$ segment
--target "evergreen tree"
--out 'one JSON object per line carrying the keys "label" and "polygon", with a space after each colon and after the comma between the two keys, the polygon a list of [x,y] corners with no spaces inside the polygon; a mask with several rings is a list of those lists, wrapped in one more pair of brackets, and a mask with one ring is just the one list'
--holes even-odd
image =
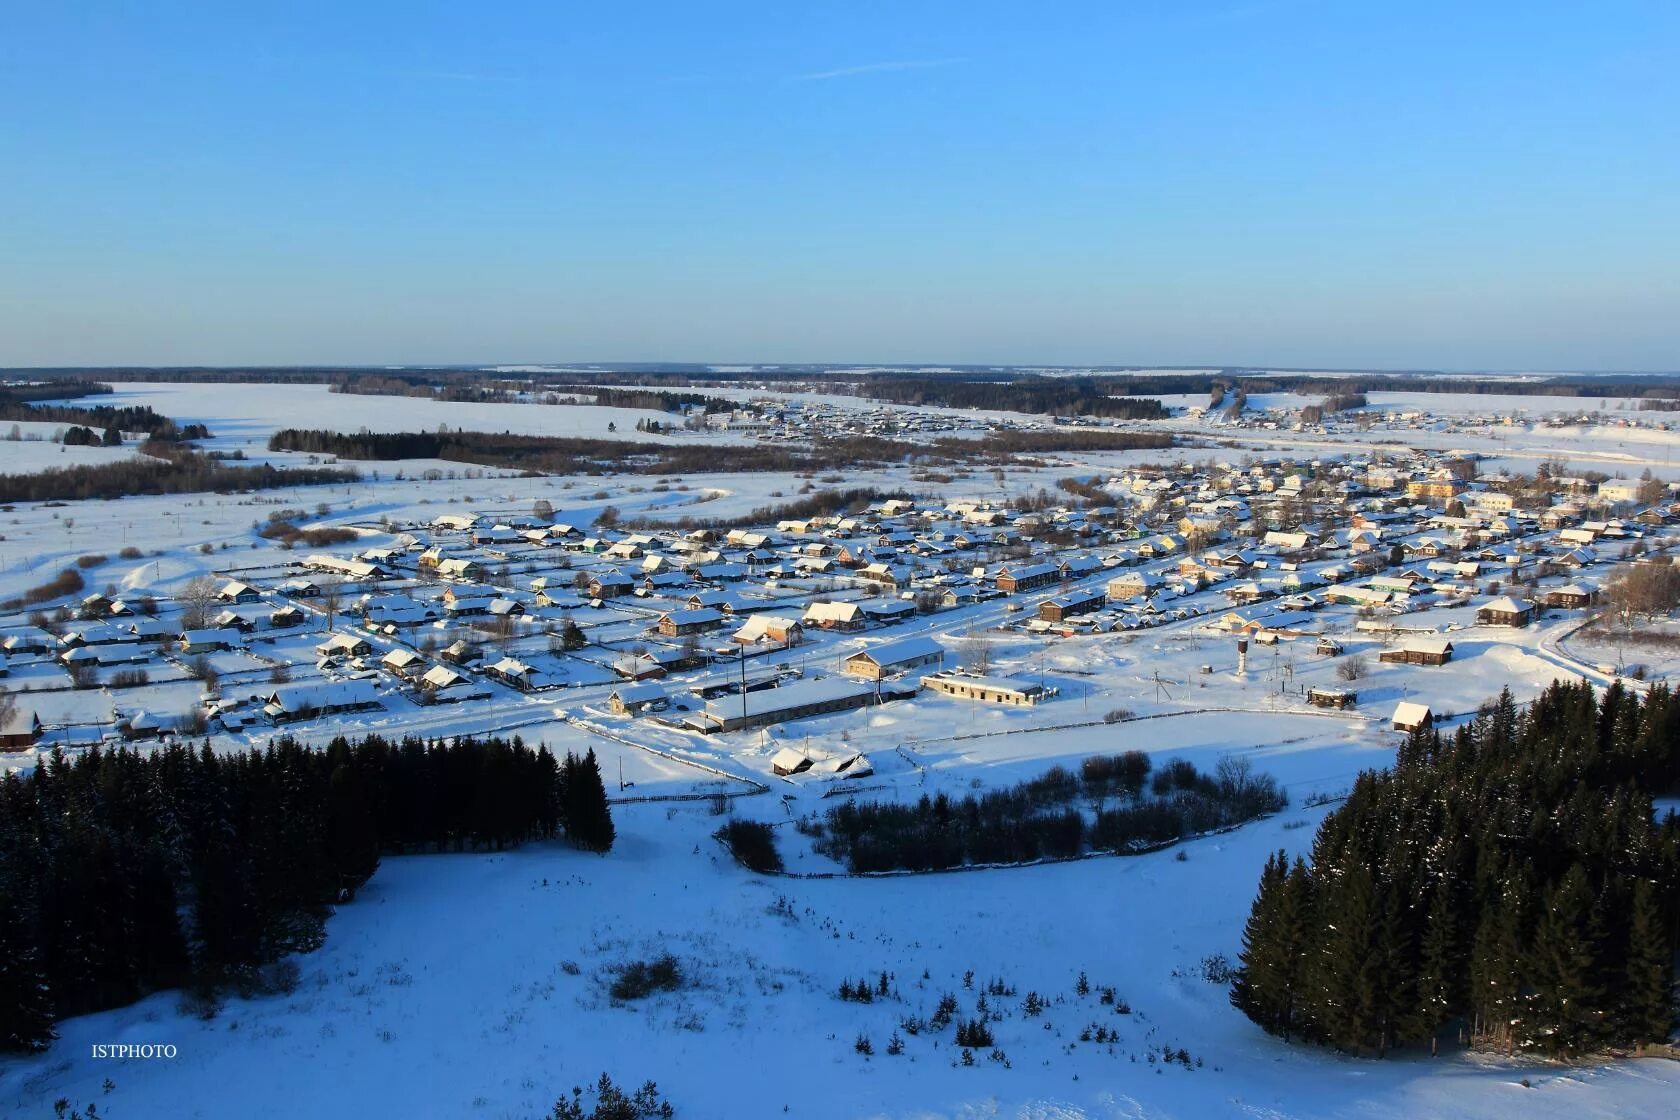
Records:
{"label": "evergreen tree", "polygon": [[1286,853],[1280,850],[1269,857],[1262,873],[1261,884],[1244,931],[1239,973],[1231,991],[1231,1002],[1261,1026],[1289,1040],[1295,1028],[1295,1004],[1300,976],[1299,938],[1304,924],[1302,889],[1306,871],[1297,864],[1297,873],[1291,874]]}
{"label": "evergreen tree", "polygon": [[573,843],[586,850],[604,853],[610,850],[615,840],[615,832],[598,763],[591,747],[582,759],[568,753],[563,781],[566,809],[566,831]]}
{"label": "evergreen tree", "polygon": [[13,903],[0,896],[0,1051],[37,1052],[46,1049],[57,1036],[54,1030],[52,1001],[45,970]]}
{"label": "evergreen tree", "polygon": [[1672,968],[1674,951],[1662,913],[1657,887],[1649,880],[1642,878],[1635,882],[1632,893],[1622,1019],[1625,1036],[1636,1042],[1663,1042],[1669,1037],[1675,1019],[1672,986]]}
{"label": "evergreen tree", "polygon": [[326,812],[328,823],[328,848],[333,865],[337,900],[348,901],[373,874],[379,863],[379,841],[360,777],[351,762],[341,762],[333,770],[329,780]]}
{"label": "evergreen tree", "polygon": [[141,752],[90,750],[73,759],[55,750],[31,774],[0,777],[0,1016],[7,1045],[37,1045],[54,1014],[79,1014],[126,1003],[158,988],[189,984],[250,986],[262,965],[321,944],[329,905],[346,899],[372,875],[382,851],[441,851],[470,846],[501,846],[554,835],[562,826],[580,846],[606,852],[615,838],[603,784],[594,754],[567,757],[564,772],[548,750],[528,748],[520,739],[389,740],[370,735],[354,746],[341,737],[319,752],[282,739],[266,750],[219,755],[208,749],[171,746]]}
{"label": "evergreen tree", "polygon": [[1464,965],[1453,897],[1453,880],[1443,875],[1432,893],[1426,913],[1419,949],[1419,964],[1412,1008],[1399,1025],[1401,1038],[1429,1038],[1432,1056],[1438,1050],[1438,1034],[1442,1027],[1465,1003]]}
{"label": "evergreen tree", "polygon": [[1603,1038],[1605,990],[1599,980],[1595,952],[1602,951],[1605,940],[1602,929],[1588,930],[1591,917],[1596,909],[1585,869],[1576,862],[1549,893],[1537,925],[1532,953],[1531,975],[1535,988],[1536,1015],[1552,1037],[1552,1048],[1575,1054],[1595,1046]]}
{"label": "evergreen tree", "polygon": [[1378,1046],[1383,1019],[1382,990],[1387,978],[1382,976],[1379,940],[1382,930],[1382,906],[1372,874],[1361,861],[1343,869],[1335,882],[1323,893],[1317,921],[1323,932],[1318,953],[1312,962],[1313,1018],[1327,1041],[1340,1048],[1354,1052]]}

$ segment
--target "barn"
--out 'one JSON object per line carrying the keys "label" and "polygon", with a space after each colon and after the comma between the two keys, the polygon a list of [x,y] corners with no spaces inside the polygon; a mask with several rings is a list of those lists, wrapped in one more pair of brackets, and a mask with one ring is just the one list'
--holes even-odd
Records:
{"label": "barn", "polygon": [[669,612],[661,616],[657,624],[658,633],[667,636],[682,636],[702,633],[717,629],[723,625],[725,617],[721,611],[711,607],[703,607]]}
{"label": "barn", "polygon": [[707,734],[768,725],[859,708],[876,702],[876,688],[866,682],[835,677],[803,681],[741,694],[723,696],[708,702],[704,710],[687,718],[686,725]]}
{"label": "barn", "polygon": [[263,713],[276,724],[341,712],[380,707],[381,703],[373,682],[366,680],[348,680],[309,685],[286,686],[270,694]]}
{"label": "barn", "polygon": [[963,673],[937,673],[922,677],[922,686],[953,697],[1007,705],[1034,705],[1054,694],[1054,690],[1049,690],[1040,685],[1012,679],[1003,679]]}
{"label": "barn", "polygon": [[1393,648],[1384,650],[1379,654],[1379,660],[1384,663],[1440,666],[1452,660],[1454,648],[1451,642],[1443,639],[1411,638]]}
{"label": "barn", "polygon": [[179,644],[181,651],[186,654],[192,654],[236,649],[242,647],[243,635],[238,629],[207,629],[187,630],[182,634]]}

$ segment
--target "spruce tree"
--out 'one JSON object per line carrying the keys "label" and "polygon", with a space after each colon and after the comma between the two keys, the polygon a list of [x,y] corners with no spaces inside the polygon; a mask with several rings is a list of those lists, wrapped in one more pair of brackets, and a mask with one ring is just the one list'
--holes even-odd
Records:
{"label": "spruce tree", "polygon": [[1287,1042],[1298,1029],[1298,1004],[1303,983],[1304,950],[1310,905],[1308,871],[1298,858],[1291,869],[1285,852],[1280,850],[1269,857],[1262,875],[1261,885],[1244,932],[1240,970],[1230,996],[1232,1003],[1265,1029],[1280,1034]]}
{"label": "spruce tree", "polygon": [[1380,939],[1383,925],[1382,907],[1372,872],[1362,861],[1356,860],[1340,871],[1334,886],[1322,897],[1317,921],[1325,932],[1313,965],[1312,987],[1316,998],[1313,1016],[1328,1041],[1339,1048],[1354,1052],[1379,1046],[1383,1012],[1383,987],[1387,979],[1381,975]]}
{"label": "spruce tree", "polygon": [[1443,875],[1433,890],[1425,916],[1419,948],[1419,965],[1410,1014],[1403,1018],[1401,1034],[1405,1039],[1429,1039],[1432,1055],[1437,1053],[1439,1029],[1463,1006],[1463,966],[1452,879]]}
{"label": "spruce tree", "polygon": [[55,1038],[51,995],[44,967],[13,902],[0,898],[0,1051],[33,1053],[45,1050]]}
{"label": "spruce tree", "polygon": [[328,849],[335,879],[336,898],[348,902],[378,867],[380,848],[371,810],[367,802],[360,777],[352,763],[341,762],[333,769],[328,785],[326,813],[328,825]]}
{"label": "spruce tree", "polygon": [[1641,878],[1635,882],[1632,893],[1624,992],[1621,1010],[1624,1036],[1636,1043],[1666,1042],[1674,1025],[1673,982],[1673,948],[1662,913],[1658,889],[1649,879]]}
{"label": "spruce tree", "polygon": [[1588,930],[1589,917],[1596,907],[1585,869],[1577,862],[1548,893],[1536,928],[1529,972],[1535,988],[1536,1013],[1553,1040],[1552,1047],[1575,1054],[1595,1046],[1602,1038],[1605,992],[1598,980],[1595,953],[1603,944],[1603,937],[1592,938]]}
{"label": "spruce tree", "polygon": [[604,853],[610,850],[615,840],[615,832],[597,759],[592,747],[581,760],[568,754],[565,783],[567,816],[566,824],[568,836],[580,847],[590,851]]}
{"label": "spruce tree", "polygon": [[1238,972],[1230,994],[1232,1004],[1265,1030],[1281,1034],[1288,1040],[1288,1023],[1280,1008],[1281,1001],[1279,957],[1286,950],[1277,931],[1277,915],[1284,887],[1286,854],[1282,850],[1268,855],[1243,933]]}

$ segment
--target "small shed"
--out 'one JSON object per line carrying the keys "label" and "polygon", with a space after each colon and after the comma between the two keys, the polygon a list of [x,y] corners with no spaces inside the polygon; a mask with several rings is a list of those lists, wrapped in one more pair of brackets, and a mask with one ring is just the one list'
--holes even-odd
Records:
{"label": "small shed", "polygon": [[645,710],[658,711],[668,706],[669,698],[663,686],[653,680],[619,686],[608,697],[608,708],[616,714],[636,714]]}
{"label": "small shed", "polygon": [[41,722],[34,710],[18,707],[14,707],[0,727],[0,751],[20,751],[30,749],[38,740],[42,730]]}
{"label": "small shed", "polygon": [[1310,689],[1307,695],[1308,702],[1314,706],[1324,708],[1333,708],[1340,710],[1355,706],[1357,702],[1357,695],[1354,691],[1322,687],[1315,687]]}
{"label": "small shed", "polygon": [[790,747],[784,747],[771,758],[771,770],[780,777],[805,772],[813,766],[814,760],[809,756]]}
{"label": "small shed", "polygon": [[1428,706],[1419,702],[1403,701],[1397,704],[1392,717],[1392,730],[1408,733],[1429,729],[1433,723],[1433,714]]}

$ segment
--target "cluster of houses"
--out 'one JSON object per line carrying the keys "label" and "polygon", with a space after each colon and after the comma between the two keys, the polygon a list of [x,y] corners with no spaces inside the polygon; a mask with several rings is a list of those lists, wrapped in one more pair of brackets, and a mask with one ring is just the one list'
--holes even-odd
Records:
{"label": "cluster of houses", "polygon": [[[184,627],[185,612],[144,597],[88,596],[65,625],[8,630],[0,655],[47,657],[84,674],[245,649],[303,627],[329,630],[313,647],[315,677],[269,690],[259,713],[277,724],[378,705],[387,687],[427,704],[483,699],[505,688],[528,694],[585,681],[617,682],[607,706],[708,733],[740,730],[879,703],[923,690],[982,703],[1034,705],[1055,695],[1055,688],[963,671],[931,636],[891,636],[911,620],[997,601],[1001,625],[1046,637],[1124,631],[1189,619],[1261,641],[1323,631],[1311,621],[1323,607],[1349,607],[1361,626],[1390,636],[1382,661],[1434,667],[1451,661],[1454,646],[1425,615],[1434,608],[1471,607],[1478,626],[1525,628],[1547,610],[1589,610],[1600,600],[1608,567],[1618,562],[1674,563],[1668,547],[1680,510],[1676,486],[1644,480],[1480,477],[1474,454],[1384,456],[1145,467],[1078,485],[1066,505],[894,497],[854,510],[728,529],[611,529],[539,515],[448,513],[353,554],[312,553],[273,572],[234,572]],[[839,660],[832,675],[758,669],[801,647],[880,635]],[[692,688],[667,688],[666,677],[722,662],[740,668]],[[248,703],[216,712],[230,729],[254,716]],[[1355,701],[1323,689],[1311,702],[1341,708]]]}

